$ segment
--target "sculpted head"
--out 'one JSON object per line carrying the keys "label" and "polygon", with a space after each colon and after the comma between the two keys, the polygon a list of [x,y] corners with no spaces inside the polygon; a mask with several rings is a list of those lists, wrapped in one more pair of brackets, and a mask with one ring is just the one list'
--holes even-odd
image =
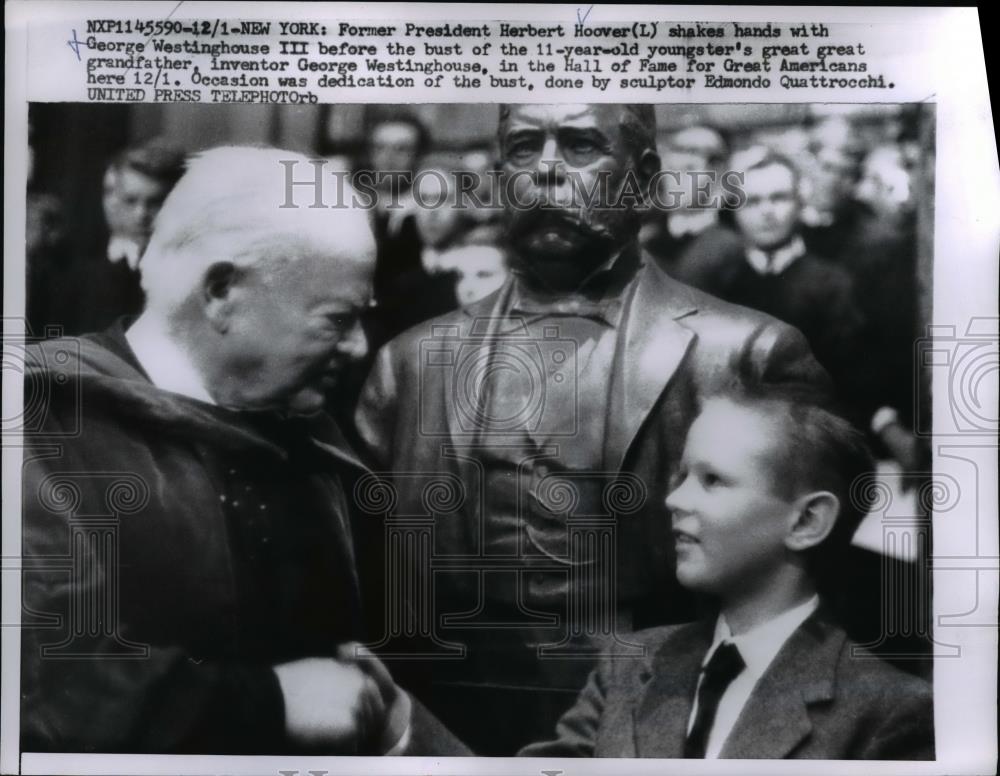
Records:
{"label": "sculpted head", "polygon": [[503,190],[508,236],[513,255],[512,270],[553,290],[568,290],[578,287],[590,274],[637,237],[639,212],[649,180],[660,168],[655,148],[655,117],[651,105],[589,104],[525,104],[501,106],[498,137],[504,178]]}

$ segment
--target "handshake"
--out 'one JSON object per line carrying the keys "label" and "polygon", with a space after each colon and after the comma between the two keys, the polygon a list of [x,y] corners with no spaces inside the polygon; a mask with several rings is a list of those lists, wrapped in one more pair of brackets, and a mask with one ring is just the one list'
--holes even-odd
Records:
{"label": "handshake", "polygon": [[336,658],[304,658],[274,666],[284,700],[286,736],[295,746],[318,753],[371,755],[380,754],[402,754],[409,737],[411,702],[409,696],[396,685],[385,665],[366,648],[355,642],[339,645]]}

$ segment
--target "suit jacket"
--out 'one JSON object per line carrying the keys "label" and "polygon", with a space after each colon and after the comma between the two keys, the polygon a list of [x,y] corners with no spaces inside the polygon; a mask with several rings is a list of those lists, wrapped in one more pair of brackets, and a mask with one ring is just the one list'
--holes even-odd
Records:
{"label": "suit jacket", "polygon": [[[22,533],[23,589],[21,692],[21,747],[26,751],[244,754],[286,754],[301,751],[285,737],[284,700],[271,665],[306,656],[333,656],[337,643],[364,638],[346,495],[366,470],[325,416],[282,422],[222,410],[155,387],[144,374],[118,324],[107,333],[31,345],[27,383],[52,386],[36,427],[25,426]],[[468,751],[418,702],[413,707],[408,755],[461,754]]]}
{"label": "suit jacket", "polygon": [[645,247],[665,272],[675,279],[706,292],[719,295],[717,284],[720,276],[743,260],[744,242],[736,232],[720,223],[715,223],[696,235],[689,235],[679,239],[672,237],[664,224],[660,233],[646,243]]}
{"label": "suit jacket", "polygon": [[[720,753],[721,758],[918,760],[934,758],[934,725],[931,687],[926,681],[902,672],[855,645],[821,607],[793,633],[755,687]],[[715,622],[703,621],[686,625],[655,628],[632,636],[648,645],[646,659],[607,659],[592,673],[575,706],[558,721],[555,740],[529,745],[519,755],[537,757],[581,756],[681,758],[702,659],[711,644]]]}
{"label": "suit jacket", "polygon": [[[121,324],[104,334],[47,341],[33,347],[30,379],[53,386],[41,425],[25,438],[22,543],[25,612],[36,613],[22,624],[22,744],[26,750],[167,753],[287,753],[282,692],[269,666],[298,657],[333,654],[336,643],[364,638],[346,495],[365,469],[342,444],[332,424],[284,423],[227,411],[160,389],[149,381],[127,344]],[[71,557],[70,567],[48,568],[46,558]],[[113,611],[80,602],[114,600]],[[47,494],[74,493],[65,503]]]}
{"label": "suit jacket", "polygon": [[[688,428],[697,413],[699,400],[732,380],[734,361],[746,361],[764,382],[801,382],[826,390],[830,381],[798,331],[766,315],[723,302],[674,280],[647,260],[625,303],[610,380],[602,458],[604,472],[624,475],[643,492],[640,506],[618,520],[616,593],[619,604],[633,612],[631,628],[693,619],[689,594],[679,588],[673,573],[673,539],[664,503],[670,472],[675,469]],[[395,515],[425,515],[434,477],[454,493],[456,481],[465,484],[465,501],[436,521],[434,551],[475,557],[479,552],[476,467],[454,449],[475,442],[475,430],[462,410],[463,376],[474,372],[462,366],[480,358],[502,323],[513,286],[510,279],[498,292],[476,303],[410,329],[380,350],[363,392],[355,419],[359,435],[378,471],[393,472]],[[447,593],[438,597],[437,612],[448,613]],[[579,514],[597,514],[602,505],[582,505]],[[450,582],[443,576],[434,583],[445,591]],[[463,579],[456,575],[453,585],[463,585]]]}
{"label": "suit jacket", "polygon": [[807,251],[778,275],[762,275],[755,270],[741,251],[737,262],[719,270],[713,292],[727,301],[767,313],[797,328],[807,339],[815,356],[831,375],[840,399],[851,418],[862,428],[866,427],[873,412],[879,407],[877,395],[873,400],[870,384],[873,376],[881,372],[881,365],[871,359],[865,319],[857,303],[856,288],[848,271],[843,267]]}

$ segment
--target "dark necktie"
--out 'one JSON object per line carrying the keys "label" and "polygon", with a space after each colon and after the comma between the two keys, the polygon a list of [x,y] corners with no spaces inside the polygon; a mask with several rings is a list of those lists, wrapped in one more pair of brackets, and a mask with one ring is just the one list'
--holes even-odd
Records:
{"label": "dark necktie", "polygon": [[694,723],[685,742],[684,751],[684,758],[704,758],[709,734],[714,722],[720,700],[727,687],[740,673],[745,665],[737,647],[728,641],[719,646],[703,670],[703,675],[697,698],[698,707]]}

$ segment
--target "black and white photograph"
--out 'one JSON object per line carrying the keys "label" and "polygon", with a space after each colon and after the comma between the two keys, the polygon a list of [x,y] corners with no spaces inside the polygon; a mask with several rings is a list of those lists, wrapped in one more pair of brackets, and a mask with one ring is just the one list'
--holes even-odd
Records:
{"label": "black and white photograph", "polygon": [[[810,760],[809,773],[987,773],[995,761],[996,565],[996,274],[1000,219],[978,216],[1000,187],[996,153],[960,175],[975,205],[955,201],[955,131],[950,103],[897,85],[900,58],[881,60],[822,23],[764,14],[736,24],[689,8],[672,28],[668,6],[630,15],[597,6],[552,8],[533,21],[505,5],[480,18],[424,3],[382,9],[261,5],[259,14],[191,2],[161,16],[81,2],[63,55],[81,63],[60,79],[30,75],[20,126],[18,240],[5,239],[4,468],[4,537],[4,627],[4,772],[109,773],[501,773],[628,772],[650,757],[682,772],[739,772],[730,761]],[[618,758],[612,770],[581,769],[581,758]],[[712,760],[719,770],[683,770],[690,759]],[[80,82],[74,99],[55,99],[70,78]],[[364,68],[380,74],[365,98]]]}

